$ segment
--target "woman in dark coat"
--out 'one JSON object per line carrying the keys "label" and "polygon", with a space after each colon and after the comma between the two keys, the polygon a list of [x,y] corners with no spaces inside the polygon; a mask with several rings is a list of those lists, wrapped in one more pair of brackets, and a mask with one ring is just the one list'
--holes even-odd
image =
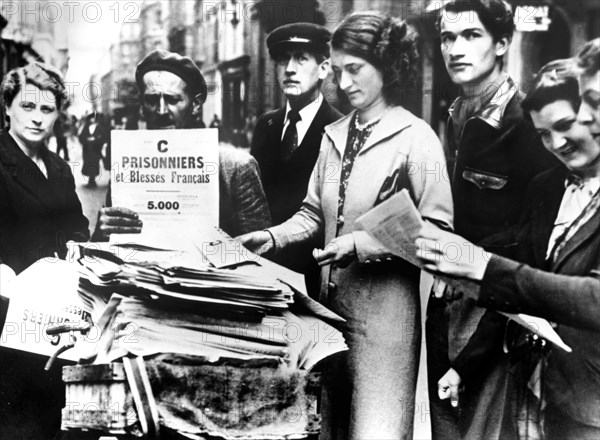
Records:
{"label": "woman in dark coat", "polygon": [[101,166],[100,162],[103,157],[102,152],[104,145],[108,143],[110,134],[105,128],[95,111],[87,116],[79,136],[79,140],[82,146],[82,159],[83,161],[82,174],[88,177],[88,186],[95,186],[97,177],[100,173]]}
{"label": "woman in dark coat", "polygon": [[[18,274],[41,258],[65,257],[67,240],[85,241],[89,238],[88,221],[83,214],[81,204],[75,192],[75,183],[69,165],[46,147],[46,142],[53,130],[53,125],[67,97],[62,75],[52,67],[39,63],[34,63],[7,73],[0,90],[9,128],[0,133],[0,269],[3,276],[11,272]],[[57,365],[49,374],[43,370],[45,359],[37,355],[0,348],[0,439],[29,439],[42,440],[50,438],[60,429],[60,412],[64,402],[64,388],[61,381],[61,372]]]}

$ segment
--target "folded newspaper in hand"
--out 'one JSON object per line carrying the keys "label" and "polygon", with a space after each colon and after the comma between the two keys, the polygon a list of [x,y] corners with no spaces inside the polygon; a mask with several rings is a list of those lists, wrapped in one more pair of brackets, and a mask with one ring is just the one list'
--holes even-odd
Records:
{"label": "folded newspaper in hand", "polygon": [[404,189],[361,216],[356,221],[356,226],[360,229],[366,231],[396,255],[417,266],[422,266],[415,256],[416,250],[415,240],[424,223],[419,212],[412,201],[407,190]]}

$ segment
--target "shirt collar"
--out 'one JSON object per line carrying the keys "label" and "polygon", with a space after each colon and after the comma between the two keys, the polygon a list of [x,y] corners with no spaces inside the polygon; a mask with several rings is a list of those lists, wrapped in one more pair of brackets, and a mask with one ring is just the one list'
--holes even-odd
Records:
{"label": "shirt collar", "polygon": [[[517,87],[511,77],[505,74],[505,78],[492,97],[488,100],[486,104],[481,107],[472,117],[476,117],[487,123],[489,125],[497,129],[501,128],[504,114],[508,104],[517,91]],[[464,98],[460,95],[452,104],[448,110],[451,118],[455,119],[455,111],[462,105]]]}
{"label": "shirt collar", "polygon": [[[298,112],[301,117],[301,123],[307,124],[308,127],[311,124],[317,113],[323,101],[323,96],[320,92],[318,98],[312,101]],[[284,124],[288,123],[288,113],[291,108],[289,101],[286,104],[286,108],[285,119]]]}
{"label": "shirt collar", "polygon": [[581,189],[585,188],[592,194],[594,194],[600,190],[600,177],[596,177],[584,179],[577,175],[572,173],[571,173],[565,178],[565,188],[573,187],[571,188],[576,189]]}

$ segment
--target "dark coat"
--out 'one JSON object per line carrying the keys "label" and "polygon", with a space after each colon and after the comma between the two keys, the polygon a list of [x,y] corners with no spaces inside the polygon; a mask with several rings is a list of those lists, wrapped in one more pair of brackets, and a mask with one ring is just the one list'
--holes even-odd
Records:
{"label": "dark coat", "polygon": [[[517,226],[523,214],[526,191],[533,177],[556,164],[557,160],[545,149],[535,129],[520,107],[520,95],[516,93],[507,104],[500,122],[500,127],[496,128],[479,118],[472,118],[466,122],[458,147],[453,141],[452,122],[449,120],[447,137],[450,148],[454,153],[450,159],[452,174],[451,179],[455,213],[455,232],[472,242],[478,243],[490,236],[503,237],[502,233]],[[468,299],[454,302],[450,305],[448,352],[452,362],[468,342],[484,312],[482,308],[475,308],[474,303]],[[493,248],[485,247],[501,255],[508,251],[502,247],[511,245],[495,239]]]}
{"label": "dark coat", "polygon": [[[565,168],[561,166],[540,175],[533,181],[529,192],[526,221],[518,237],[517,259],[525,264],[495,256],[490,260],[481,285],[479,304],[485,307],[515,313],[524,313],[542,317],[559,324],[557,331],[565,343],[574,351],[569,353],[554,347],[549,356],[544,381],[547,402],[565,418],[597,428],[600,435],[600,209],[578,229],[560,252],[553,263],[547,263],[545,258],[549,240],[564,192]],[[549,434],[556,438],[576,438],[577,434],[562,432]]]}
{"label": "dark coat", "polygon": [[282,155],[281,139],[285,116],[285,107],[266,113],[259,117],[256,123],[252,140],[251,154],[255,157],[260,167],[263,185],[271,213],[272,220],[275,225],[282,223],[298,211],[306,195],[308,182],[317,159],[325,126],[341,118],[342,114],[323,100],[321,105],[302,141],[289,160],[284,162]]}
{"label": "dark coat", "polygon": [[[504,94],[495,96],[484,110],[485,117],[473,117],[466,121],[458,143],[455,142],[452,118],[449,119],[447,137],[449,152],[448,166],[453,194],[456,233],[475,243],[479,243],[485,238],[516,227],[521,217],[527,188],[534,176],[556,164],[556,160],[543,146],[535,129],[520,107],[521,98],[518,92],[503,95],[515,87],[510,79],[498,90]],[[498,438],[507,383],[507,361],[503,358],[502,347],[497,338],[471,340],[485,312],[471,298],[462,298],[446,307],[443,301],[430,301],[427,322],[427,340],[430,399],[436,399],[432,404],[432,423],[435,431],[438,420],[436,413],[438,407],[445,411],[451,411],[448,401],[440,402],[437,398],[437,382],[451,366],[463,374],[467,363],[478,374],[460,376],[472,385],[463,399],[464,406],[459,423],[464,438]],[[504,318],[494,313],[491,317],[493,330],[485,336],[501,338]],[[510,242],[497,242],[492,251],[503,253]]]}
{"label": "dark coat", "polygon": [[90,133],[90,123],[88,119],[79,135],[79,141],[82,147],[82,158],[83,162],[82,171],[82,175],[94,178],[100,174],[100,161],[102,158],[102,150],[105,144],[110,143],[110,129],[103,123],[99,120],[95,129],[94,133]]}
{"label": "dark coat", "polygon": [[7,132],[1,132],[0,140],[0,262],[8,265],[18,274],[40,258],[54,256],[55,252],[62,257],[66,254],[66,242],[70,240],[79,241],[87,241],[89,237],[88,221],[82,212],[82,207],[75,191],[75,182],[69,165],[56,154],[45,149],[40,152],[47,168],[48,178],[44,176],[37,166],[25,155]]}
{"label": "dark coat", "polygon": [[465,124],[459,145],[454,145],[453,123],[449,122],[447,136],[450,153],[449,166],[455,213],[455,232],[476,243],[489,236],[500,232],[517,224],[520,218],[527,188],[533,177],[557,163],[553,156],[545,150],[533,125],[526,117],[520,107],[520,97],[516,93],[508,103],[504,112],[500,127],[496,128],[479,118],[471,118]]}
{"label": "dark coat", "polygon": [[[75,192],[74,178],[67,163],[54,153],[44,149],[41,153],[48,172],[48,179],[44,176],[37,166],[23,153],[9,134],[2,131],[0,140],[0,261],[19,273],[40,258],[66,255],[66,244],[68,240],[85,241],[89,238],[88,221],[83,214],[80,202]],[[56,363],[50,373],[43,370],[45,358],[34,354],[1,348],[0,353],[0,434],[1,439],[50,439],[60,429],[60,411],[64,404],[64,389],[61,379],[61,362]]]}

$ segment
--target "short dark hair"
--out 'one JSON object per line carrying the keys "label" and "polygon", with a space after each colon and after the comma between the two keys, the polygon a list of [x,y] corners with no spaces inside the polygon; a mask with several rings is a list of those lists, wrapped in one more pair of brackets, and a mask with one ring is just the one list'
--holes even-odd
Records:
{"label": "short dark hair", "polygon": [[545,106],[559,100],[566,100],[572,105],[574,110],[579,109],[580,101],[578,90],[578,83],[576,78],[575,61],[570,58],[566,59],[554,60],[542,67],[535,77],[532,87],[521,104],[524,111],[528,112],[535,111],[539,111]]}
{"label": "short dark hair", "polygon": [[459,13],[469,11],[475,11],[485,28],[492,36],[495,42],[500,40],[501,38],[506,37],[511,41],[515,28],[513,14],[511,6],[506,1],[500,0],[451,0],[442,7],[439,12],[436,24],[439,32],[441,28],[441,21],[446,12]]}
{"label": "short dark hair", "polygon": [[418,66],[417,33],[403,20],[378,11],[353,12],[345,17],[333,33],[331,43],[332,49],[341,51],[365,60],[382,72],[383,80],[383,95],[387,103],[394,105],[400,105],[407,86],[412,86],[417,82]]}
{"label": "short dark hair", "polygon": [[65,86],[63,76],[57,69],[50,65],[38,62],[34,62],[24,66],[13,69],[7,73],[0,87],[0,92],[3,106],[10,106],[16,96],[22,89],[25,84],[32,84],[40,89],[49,91],[54,95],[56,102],[57,110],[60,111],[62,107],[68,100],[68,93]]}
{"label": "short dark hair", "polygon": [[585,44],[577,55],[577,64],[581,74],[588,75],[595,75],[600,69],[600,38],[597,38],[586,43]]}

